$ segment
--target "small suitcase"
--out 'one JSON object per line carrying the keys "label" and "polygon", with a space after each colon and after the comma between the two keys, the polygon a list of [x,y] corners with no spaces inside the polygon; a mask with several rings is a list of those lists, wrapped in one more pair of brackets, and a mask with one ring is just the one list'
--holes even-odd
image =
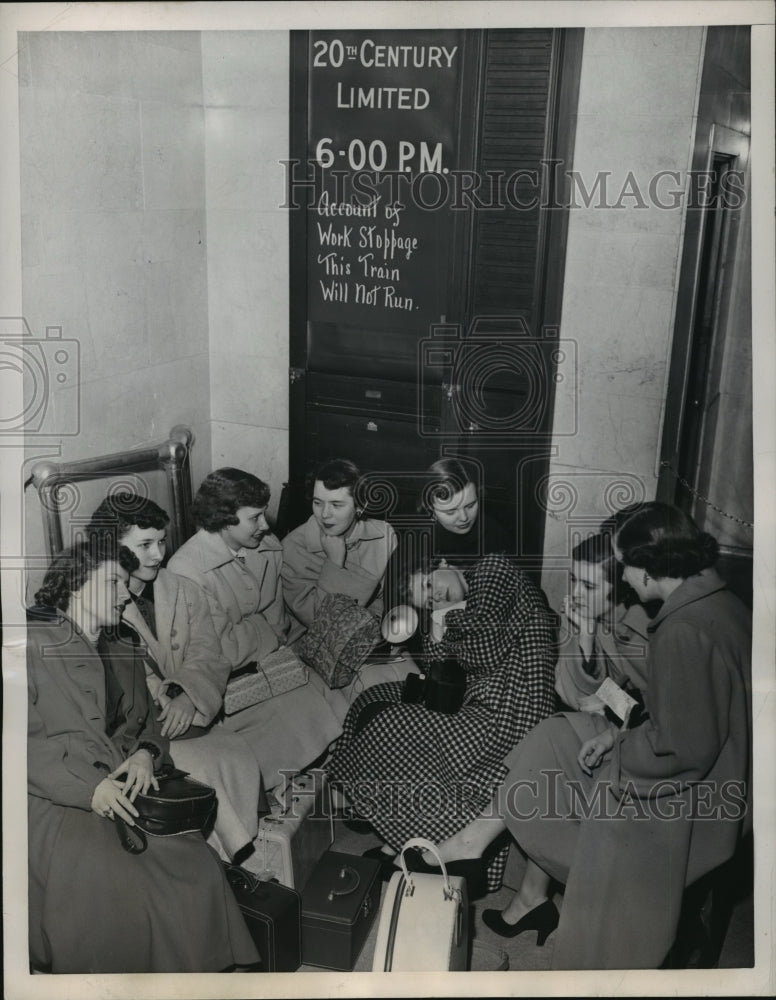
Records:
{"label": "small suitcase", "polygon": [[377,860],[328,850],[318,863],[302,893],[302,959],[304,964],[344,971],[352,971],[378,912],[381,888],[381,866]]}
{"label": "small suitcase", "polygon": [[396,971],[463,971],[467,969],[469,921],[466,879],[459,876],[450,876],[441,867],[439,875],[409,872],[403,853],[412,846],[437,851],[431,841],[415,837],[406,842],[400,856],[401,870],[394,873],[386,888],[379,920],[372,968],[373,972]]}
{"label": "small suitcase", "polygon": [[271,881],[261,881],[253,874],[240,866],[224,863],[225,874],[259,953],[262,972],[295,972],[301,964],[301,913],[300,896],[295,890]]}
{"label": "small suitcase", "polygon": [[274,878],[283,885],[302,891],[315,866],[334,840],[333,815],[325,772],[318,770],[299,774],[290,780],[283,794],[284,801],[276,805],[269,814],[260,818],[254,853],[243,862],[243,866],[263,879]]}

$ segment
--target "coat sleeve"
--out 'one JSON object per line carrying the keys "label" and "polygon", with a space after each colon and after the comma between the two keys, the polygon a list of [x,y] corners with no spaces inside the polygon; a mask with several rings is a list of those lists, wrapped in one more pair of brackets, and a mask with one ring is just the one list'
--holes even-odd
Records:
{"label": "coat sleeve", "polygon": [[315,618],[321,602],[326,594],[342,593],[352,597],[361,605],[365,605],[374,593],[379,579],[354,564],[338,567],[328,557],[316,558],[304,547],[304,534],[300,531],[284,539],[283,569],[282,576],[285,601],[291,613],[308,628]]}
{"label": "coat sleeve", "polygon": [[384,586],[385,574],[388,564],[397,545],[397,538],[394,528],[387,522],[385,522],[385,557],[382,574],[379,578],[378,586],[374,597],[368,605],[371,612],[381,618],[385,611],[384,596]]}
{"label": "coat sleeve", "polygon": [[259,660],[278,647],[278,638],[271,624],[259,613],[243,617],[238,615],[234,608],[230,609],[219,597],[212,574],[201,572],[192,565],[191,561],[174,557],[169,566],[171,570],[198,586],[205,597],[222,656],[228,664],[229,672],[253,660]]}
{"label": "coat sleeve", "polygon": [[[95,763],[101,760],[99,754],[90,754],[87,748],[85,735],[77,732],[54,738],[48,735],[43,719],[38,709],[38,683],[32,650],[28,650],[28,742],[27,757],[28,793],[56,804],[90,810],[92,797],[96,786],[104,779],[106,771],[96,768]],[[111,764],[106,758],[102,763]]]}
{"label": "coat sleeve", "polygon": [[175,614],[185,616],[185,622],[176,623],[176,633],[180,635],[187,631],[188,636],[182,664],[175,674],[168,678],[166,683],[178,683],[191,700],[203,718],[202,725],[208,725],[220,711],[224,692],[231,669],[231,665],[224,655],[211,616],[211,605],[204,591],[187,579],[180,579],[180,591],[176,603]]}
{"label": "coat sleeve", "polygon": [[170,743],[169,739],[161,735],[161,726],[158,722],[155,709],[152,705],[144,731],[135,737],[130,737],[124,733],[114,733],[113,741],[124,760],[140,749],[142,743],[149,743],[157,747],[159,754],[153,761],[153,767],[155,774],[161,771],[166,767],[174,764],[170,751]]}
{"label": "coat sleeve", "polygon": [[288,608],[296,618],[308,627],[312,624],[321,602],[326,594],[344,594],[354,598],[360,606],[369,606],[379,614],[382,609],[381,599],[377,597],[377,608],[373,599],[379,590],[389,558],[396,544],[395,534],[391,526],[386,524],[384,538],[361,541],[361,545],[383,545],[385,555],[382,572],[375,573],[360,566],[349,551],[344,568],[337,566],[327,557],[318,557],[309,552],[304,543],[304,526],[288,535],[283,541],[283,590]]}
{"label": "coat sleeve", "polygon": [[[545,605],[535,587],[525,575],[515,571],[504,557],[491,555],[480,561],[471,580],[466,609],[450,611],[448,630],[441,646],[461,660],[498,669],[505,657],[517,665],[513,685],[520,688],[517,725],[518,739],[551,713],[555,708],[554,671],[557,655],[557,641],[553,614]],[[505,628],[509,633],[506,645],[503,636]]]}
{"label": "coat sleeve", "polygon": [[[690,782],[703,779],[713,765],[728,735],[728,710],[732,687],[726,665],[708,633],[687,622],[678,622],[658,630],[650,648],[650,683],[645,700],[650,715],[640,726],[622,733],[615,749],[619,765],[620,790],[626,783],[641,796],[649,797],[660,793],[659,782],[678,783],[683,789]],[[663,789],[663,795],[674,789]]]}
{"label": "coat sleeve", "polygon": [[[281,573],[284,598],[287,608],[294,617],[308,627],[312,624],[324,593],[318,584],[323,571],[319,559],[314,558],[304,545],[303,527],[291,533],[283,540],[283,564]],[[324,566],[330,560],[324,559]]]}

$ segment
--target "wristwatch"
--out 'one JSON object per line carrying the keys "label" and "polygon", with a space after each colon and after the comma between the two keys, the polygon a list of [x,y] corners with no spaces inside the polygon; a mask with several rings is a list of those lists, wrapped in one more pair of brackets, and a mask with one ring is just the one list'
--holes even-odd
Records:
{"label": "wristwatch", "polygon": [[149,752],[154,762],[161,756],[161,750],[156,744],[146,741],[138,742],[137,750],[145,750]]}

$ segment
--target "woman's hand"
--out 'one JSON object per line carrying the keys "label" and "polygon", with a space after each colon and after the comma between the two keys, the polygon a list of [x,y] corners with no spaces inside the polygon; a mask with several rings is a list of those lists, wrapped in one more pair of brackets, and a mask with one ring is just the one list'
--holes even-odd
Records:
{"label": "woman's hand", "polygon": [[324,552],[331,562],[340,568],[344,567],[347,553],[345,539],[341,536],[328,535],[321,532],[321,544]]}
{"label": "woman's hand", "polygon": [[578,704],[578,711],[587,712],[593,714],[605,715],[605,706],[603,701],[594,694],[579,697]]}
{"label": "woman's hand", "polygon": [[193,721],[196,711],[194,704],[185,692],[181,693],[167,703],[159,714],[159,721],[163,723],[161,731],[162,735],[172,740],[186,733]]}
{"label": "woman's hand", "polygon": [[96,787],[91,800],[91,808],[98,815],[113,820],[116,814],[131,826],[135,825],[133,817],[138,815],[138,811],[127,798],[124,793],[124,786],[111,775],[102,780]]}
{"label": "woman's hand", "polygon": [[153,773],[153,760],[148,750],[140,749],[135,752],[113,771],[108,777],[112,779],[118,779],[122,775],[126,775],[123,785],[123,793],[133,803],[137,795],[141,792],[145,794],[152,785],[157,792],[159,788],[158,782]]}
{"label": "woman's hand", "polygon": [[590,777],[593,769],[599,766],[605,754],[613,748],[616,731],[610,727],[603,732],[588,740],[583,744],[579,752],[577,760],[581,768]]}

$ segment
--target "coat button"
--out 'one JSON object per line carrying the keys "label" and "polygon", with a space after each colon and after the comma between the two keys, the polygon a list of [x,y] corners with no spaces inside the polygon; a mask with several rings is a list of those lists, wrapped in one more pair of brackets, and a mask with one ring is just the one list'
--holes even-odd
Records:
{"label": "coat button", "polygon": [[180,648],[179,644],[175,643],[171,643],[171,647],[169,647],[173,650],[177,650]]}
{"label": "coat button", "polygon": [[175,637],[177,633],[176,628],[175,630],[174,628],[170,630],[170,635],[171,637]]}

